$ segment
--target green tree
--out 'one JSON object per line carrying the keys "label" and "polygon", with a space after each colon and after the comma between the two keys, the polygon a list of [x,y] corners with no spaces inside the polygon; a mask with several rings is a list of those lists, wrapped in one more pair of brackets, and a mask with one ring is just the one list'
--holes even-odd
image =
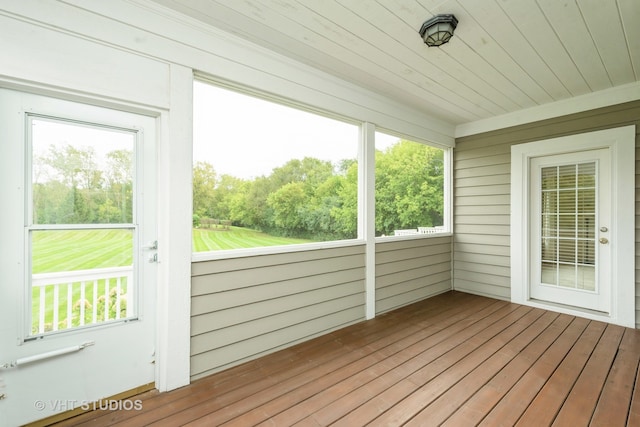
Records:
{"label": "green tree", "polygon": [[233,220],[233,217],[231,213],[234,196],[239,192],[243,185],[244,181],[240,179],[227,174],[222,174],[219,178],[214,192],[214,196],[212,204],[212,218],[227,219]]}
{"label": "green tree", "polygon": [[230,208],[231,220],[243,226],[263,231],[271,228],[272,220],[272,211],[267,203],[267,199],[272,190],[272,184],[267,177],[262,176],[250,181],[244,181],[240,187],[240,191],[231,199]]}
{"label": "green tree", "polygon": [[45,154],[33,159],[33,186],[34,222],[42,224],[85,223],[133,223],[133,154],[131,150],[115,150],[106,154],[106,162],[97,162],[94,147],[83,147],[67,145],[60,147],[51,145]]}
{"label": "green tree", "polygon": [[357,237],[358,194],[358,165],[356,161],[342,163],[346,169],[344,175],[341,176],[341,184],[337,193],[339,201],[339,205],[333,208],[331,212],[332,219],[335,221],[336,232],[344,238],[353,238]]}
{"label": "green tree", "polygon": [[409,141],[403,140],[390,147],[384,152],[376,151],[376,234],[392,234],[394,229],[416,228],[420,226],[428,227],[442,225],[443,217],[444,182],[443,169],[443,150]]}
{"label": "green tree", "polygon": [[105,189],[106,199],[100,209],[101,222],[111,223],[115,222],[128,223],[133,222],[133,152],[130,150],[115,150],[107,153],[107,162],[108,168],[105,174],[107,184],[107,188]]}
{"label": "green tree", "polygon": [[69,144],[59,149],[53,145],[50,146],[48,154],[42,158],[43,162],[54,170],[61,179],[64,184],[71,188],[75,187],[81,189],[97,188],[100,184],[99,181],[101,177],[98,171],[95,161],[95,150],[91,147],[76,147]]}
{"label": "green tree", "polygon": [[307,200],[304,183],[300,182],[292,182],[284,185],[267,197],[267,204],[270,208],[272,212],[273,227],[282,230],[281,234],[288,236],[296,236],[303,232],[304,219],[301,214]]}
{"label": "green tree", "polygon": [[214,196],[217,179],[217,175],[212,165],[207,162],[197,161],[193,168],[193,212],[201,217],[213,217],[213,208]]}
{"label": "green tree", "polygon": [[[270,175],[248,180],[243,180],[227,175],[217,176],[212,166],[198,161],[194,167],[194,214],[231,219],[235,225],[255,229],[276,235],[324,240],[352,238],[357,237],[358,191],[358,162],[354,159],[345,159],[332,166],[330,162],[308,157],[301,159],[293,159],[274,169]],[[400,141],[385,151],[376,151],[376,229],[379,234],[391,234],[394,229],[441,225],[443,212],[443,150],[408,141]]]}

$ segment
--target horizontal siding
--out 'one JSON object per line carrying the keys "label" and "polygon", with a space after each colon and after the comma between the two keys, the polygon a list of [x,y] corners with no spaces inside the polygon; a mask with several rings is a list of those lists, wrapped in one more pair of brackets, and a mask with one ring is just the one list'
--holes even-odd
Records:
{"label": "horizontal siding", "polygon": [[[636,131],[640,132],[640,101],[614,106],[478,135],[460,138],[456,142],[454,165],[454,254],[453,283],[454,289],[503,299],[510,299],[510,153],[512,145],[534,141],[632,124],[636,124]],[[640,139],[636,137],[636,213],[640,211]],[[640,275],[636,274],[636,312],[640,307]],[[640,242],[640,216],[636,215],[636,241]],[[640,252],[636,249],[636,270],[640,272]]]}
{"label": "horizontal siding", "polygon": [[376,244],[376,314],[382,313],[420,300],[446,291],[451,289],[451,275],[452,237],[447,236],[380,243]]}
{"label": "horizontal siding", "polygon": [[510,251],[509,247],[510,235],[510,147],[503,145],[486,145],[482,150],[476,143],[468,150],[464,144],[456,149],[454,168],[454,225],[454,265],[453,278],[454,288],[462,291],[504,299],[510,299]]}
{"label": "horizontal siding", "polygon": [[195,379],[353,323],[363,320],[365,313],[365,290],[364,245],[211,261],[193,262],[192,267],[191,376]]}

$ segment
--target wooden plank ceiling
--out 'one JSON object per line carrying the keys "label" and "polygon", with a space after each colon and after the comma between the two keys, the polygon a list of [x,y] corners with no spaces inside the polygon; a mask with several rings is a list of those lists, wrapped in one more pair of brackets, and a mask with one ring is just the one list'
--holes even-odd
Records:
{"label": "wooden plank ceiling", "polygon": [[[160,4],[282,54],[411,106],[455,125],[477,121],[638,81],[640,73],[640,0],[305,0],[152,0]],[[417,33],[424,21],[438,13],[452,13],[460,21],[451,42],[439,48],[428,48]]]}

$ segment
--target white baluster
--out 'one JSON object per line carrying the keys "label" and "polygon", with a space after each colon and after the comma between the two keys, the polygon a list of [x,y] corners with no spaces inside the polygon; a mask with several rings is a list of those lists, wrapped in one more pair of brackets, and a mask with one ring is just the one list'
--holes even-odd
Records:
{"label": "white baluster", "polygon": [[92,319],[92,323],[96,323],[97,321],[98,298],[98,279],[94,279],[93,282],[93,308]]}
{"label": "white baluster", "polygon": [[58,331],[59,317],[59,284],[55,284],[53,290],[53,325],[52,331]]}
{"label": "white baluster", "polygon": [[72,316],[73,294],[73,283],[68,283],[67,288],[67,328],[71,328],[72,326]]}
{"label": "white baluster", "polygon": [[120,304],[121,284],[121,277],[116,278],[116,308],[115,319],[120,319]]}
{"label": "white baluster", "polygon": [[39,324],[38,329],[39,333],[44,333],[45,327],[45,298],[46,296],[45,291],[45,287],[43,286],[44,287],[40,287],[39,315]]}
{"label": "white baluster", "polygon": [[130,317],[132,312],[134,300],[133,299],[133,283],[132,274],[130,271],[126,276],[126,317]]}
{"label": "white baluster", "polygon": [[80,314],[79,325],[84,325],[85,323],[85,307],[86,291],[85,286],[86,288],[86,282],[82,281],[80,285],[81,285],[80,299]]}
{"label": "white baluster", "polygon": [[105,321],[109,320],[109,300],[110,302],[109,293],[109,285],[110,279],[108,278],[106,279],[105,280],[105,294],[104,292],[105,300],[105,310],[104,319]]}

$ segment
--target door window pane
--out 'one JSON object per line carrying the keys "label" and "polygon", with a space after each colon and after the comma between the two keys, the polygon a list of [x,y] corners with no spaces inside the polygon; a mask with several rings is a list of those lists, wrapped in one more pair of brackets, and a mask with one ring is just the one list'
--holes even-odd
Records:
{"label": "door window pane", "polygon": [[542,237],[554,237],[558,235],[558,216],[555,214],[542,214]]}
{"label": "door window pane", "polygon": [[30,194],[30,223],[27,230],[30,252],[29,333],[35,335],[128,318],[135,316],[134,247],[136,228],[134,224],[134,151],[136,136],[134,132],[48,118],[29,117],[31,159]]}
{"label": "door window pane", "polygon": [[558,264],[549,262],[542,262],[541,267],[541,282],[547,284],[556,285],[557,283]]}
{"label": "door window pane", "polygon": [[543,167],[540,172],[541,194],[541,260],[541,281],[548,285],[555,285],[577,289],[595,290],[595,281],[596,191],[596,162],[588,163]]}
{"label": "door window pane", "polygon": [[68,230],[35,230],[31,233],[32,271],[31,334],[37,334],[130,317],[134,315],[133,262],[133,229],[102,229],[84,230],[70,229]]}
{"label": "door window pane", "polygon": [[31,118],[32,158],[32,200],[33,224],[98,224],[133,223],[133,152],[135,135],[130,132],[122,132],[117,130],[47,119]]}
{"label": "door window pane", "polygon": [[574,214],[564,214],[558,216],[559,222],[559,237],[576,237],[576,218]]}

